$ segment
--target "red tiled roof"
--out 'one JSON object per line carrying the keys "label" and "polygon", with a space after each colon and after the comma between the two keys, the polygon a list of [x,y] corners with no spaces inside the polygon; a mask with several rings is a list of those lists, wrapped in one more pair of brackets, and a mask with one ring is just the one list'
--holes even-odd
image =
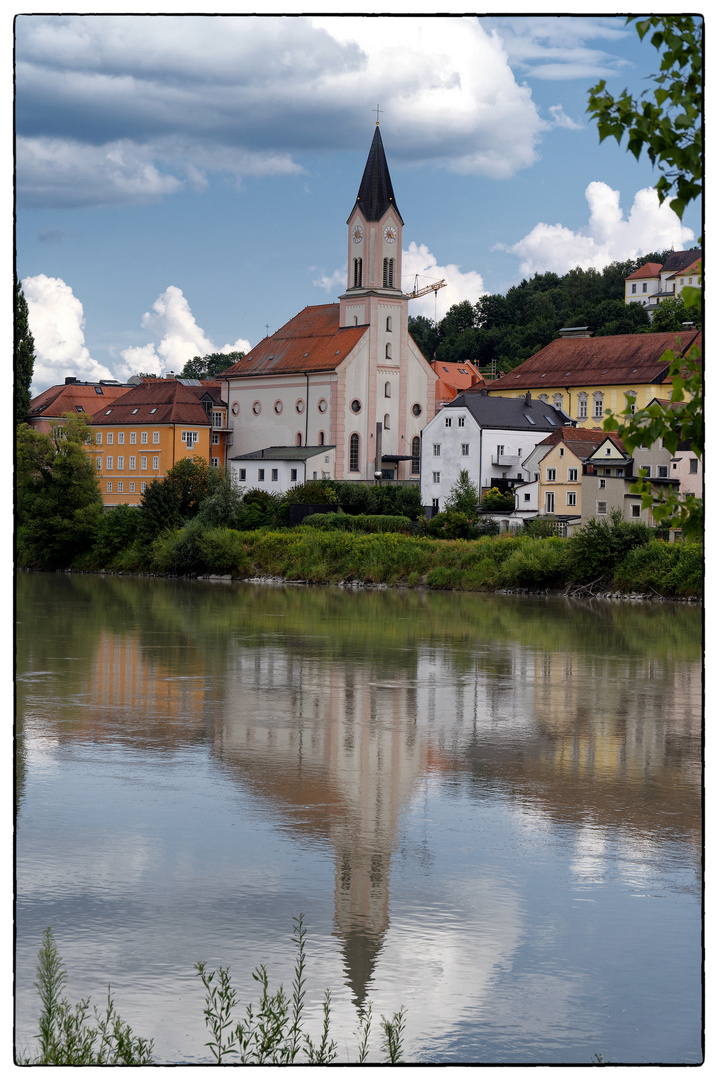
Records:
{"label": "red tiled roof", "polygon": [[210,424],[210,420],[193,389],[174,379],[146,381],[126,393],[123,398],[95,412],[92,417],[92,426],[104,425],[185,423],[198,426]]}
{"label": "red tiled roof", "polygon": [[631,274],[627,276],[626,280],[645,278],[658,278],[663,265],[659,263],[649,262],[640,267]]}
{"label": "red tiled roof", "polygon": [[573,387],[587,385],[603,385],[661,383],[668,373],[669,363],[661,358],[667,349],[675,349],[677,338],[683,353],[694,343],[702,349],[702,332],[694,330],[690,331],[610,336],[591,338],[584,337],[556,339],[512,371],[489,384],[489,394],[500,394],[510,390],[530,389],[540,393],[542,387]]}
{"label": "red tiled roof", "polygon": [[622,441],[616,434],[599,429],[578,428],[572,427],[562,427],[551,433],[540,445],[556,445],[563,442],[578,457],[582,460],[588,457],[603,443],[607,440],[611,441],[624,456],[629,457]]}
{"label": "red tiled roof", "polygon": [[339,304],[308,306],[271,336],[263,339],[242,359],[221,373],[221,378],[239,378],[336,369],[349,354],[367,331],[368,326],[339,327]]}
{"label": "red tiled roof", "polygon": [[[100,385],[101,395],[95,388],[96,384],[69,383],[52,386],[31,400],[28,417],[34,420],[41,417],[55,418],[66,412],[76,413],[81,412],[90,416],[101,407],[104,402],[112,402],[128,392],[129,388],[125,385]],[[78,404],[82,409],[77,409]]]}

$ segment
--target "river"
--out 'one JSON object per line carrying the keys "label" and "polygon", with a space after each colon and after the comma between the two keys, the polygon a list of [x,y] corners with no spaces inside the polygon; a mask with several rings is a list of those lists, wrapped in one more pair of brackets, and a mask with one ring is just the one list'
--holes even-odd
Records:
{"label": "river", "polygon": [[[103,1002],[110,982],[117,1009],[138,1034],[154,1038],[157,1062],[209,1062],[196,960],[230,966],[242,1002],[257,994],[251,971],[265,963],[272,984],[290,986],[294,965],[293,920],[302,912],[307,932],[308,1019],[318,1032],[324,988],[332,990],[333,1033],[341,1061],[356,1060],[358,1010],[371,1001],[375,1020],[406,1006],[405,1058],[413,1063],[588,1064],[597,1055],[616,1063],[697,1063],[702,1060],[701,609],[695,605],[618,603],[530,597],[23,573],[17,578],[16,1046],[32,1054],[39,1007],[33,984],[43,930],[51,925],[68,973],[68,996]],[[371,1053],[378,1060],[378,1023]]]}

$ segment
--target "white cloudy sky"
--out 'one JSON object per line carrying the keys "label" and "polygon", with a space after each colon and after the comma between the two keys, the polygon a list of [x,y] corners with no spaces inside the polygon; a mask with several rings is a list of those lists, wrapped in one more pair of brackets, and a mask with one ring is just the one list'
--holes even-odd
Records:
{"label": "white cloudy sky", "polygon": [[656,66],[656,51],[616,16],[454,18],[38,15],[16,19],[16,178],[18,272],[24,283],[38,358],[34,391],[70,375],[125,378],[134,372],[176,370],[192,355],[249,347],[308,304],[333,302],[345,283],[346,227],[370,144],[379,103],[382,134],[404,230],[404,288],[446,277],[449,287],[411,304],[411,313],[442,317],[452,303],[505,289],[536,272],[596,266],[659,248],[692,246],[701,229],[697,209],[681,223],[651,191],[657,177],[646,160],[636,161],[615,144],[602,144],[585,113],[588,87],[605,77],[611,90],[640,89]]}

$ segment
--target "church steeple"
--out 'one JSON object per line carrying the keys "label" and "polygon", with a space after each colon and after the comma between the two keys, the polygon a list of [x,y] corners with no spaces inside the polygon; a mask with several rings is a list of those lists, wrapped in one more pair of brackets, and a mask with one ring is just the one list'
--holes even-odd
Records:
{"label": "church steeple", "polygon": [[354,209],[360,209],[366,221],[379,221],[390,207],[394,209],[399,219],[403,223],[396,204],[378,123],[377,123]]}

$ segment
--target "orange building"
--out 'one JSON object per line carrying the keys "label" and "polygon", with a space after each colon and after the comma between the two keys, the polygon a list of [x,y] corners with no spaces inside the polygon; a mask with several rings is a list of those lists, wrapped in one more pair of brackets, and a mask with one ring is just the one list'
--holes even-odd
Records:
{"label": "orange building", "polygon": [[217,381],[159,379],[147,379],[91,416],[92,434],[88,452],[95,458],[103,501],[107,507],[121,504],[138,505],[149,482],[162,478],[183,457],[201,456],[216,467],[224,467],[226,458],[227,408],[221,397],[221,384]]}
{"label": "orange building", "polygon": [[479,371],[478,367],[468,360],[461,362],[446,362],[434,360],[430,365],[438,377],[435,387],[435,413],[439,411],[445,404],[453,400],[460,393],[470,389],[480,389],[486,385],[486,381]]}
{"label": "orange building", "polygon": [[128,392],[139,379],[133,376],[134,382],[122,383],[112,380],[102,380],[98,382],[85,382],[69,376],[63,384],[52,386],[31,400],[26,422],[35,430],[49,435],[57,424],[63,422],[63,416],[68,413],[91,417],[98,409],[111,403]]}

